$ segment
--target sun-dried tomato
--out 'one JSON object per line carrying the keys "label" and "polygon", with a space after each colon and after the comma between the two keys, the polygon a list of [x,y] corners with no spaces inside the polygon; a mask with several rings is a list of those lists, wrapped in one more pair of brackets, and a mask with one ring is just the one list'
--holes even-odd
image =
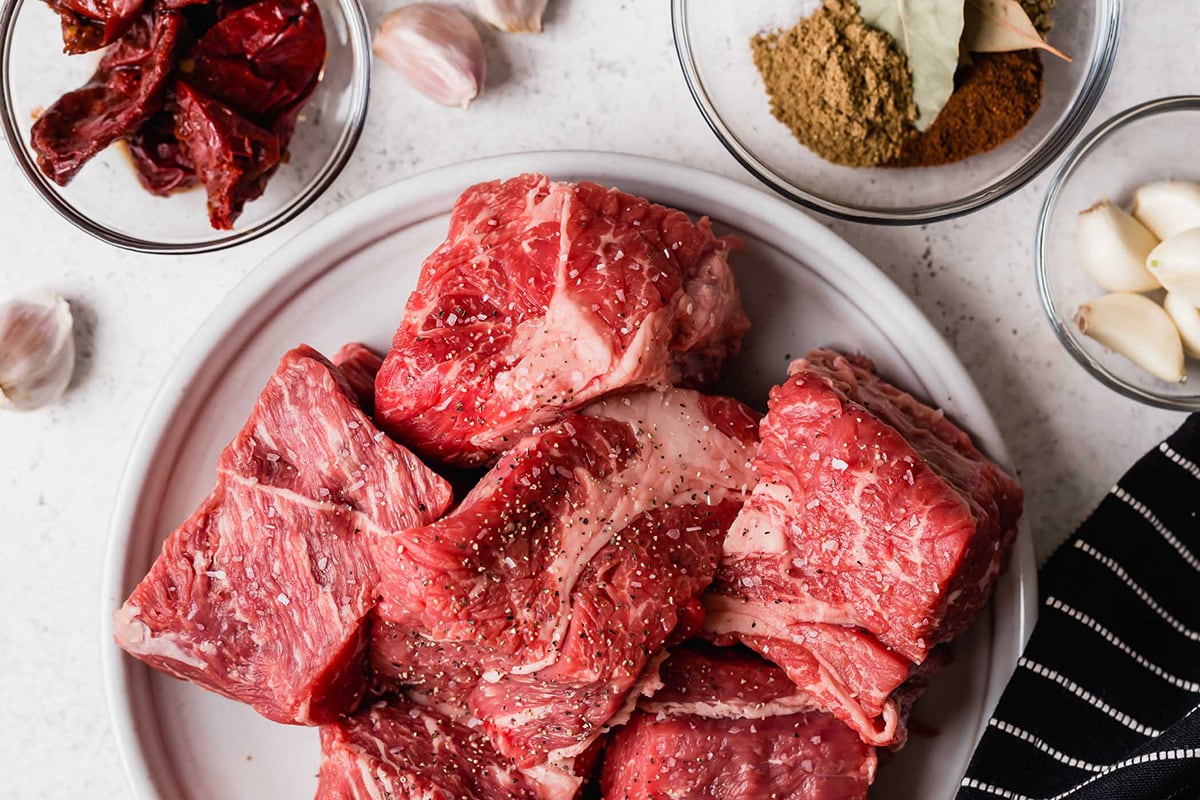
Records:
{"label": "sun-dried tomato", "polygon": [[133,25],[143,5],[143,0],[47,0],[48,4],[61,16],[64,51],[68,53],[79,53],[91,51],[115,42]]}
{"label": "sun-dried tomato", "polygon": [[305,0],[261,0],[246,7],[230,11],[203,34],[181,63],[184,80],[265,127],[271,127],[280,114],[308,96],[324,63],[326,48],[325,34],[317,4]]}
{"label": "sun-dried tomato", "polygon": [[138,129],[124,138],[143,187],[152,194],[163,196],[197,185],[198,181],[194,167],[176,136],[174,113],[165,109],[160,111]]}
{"label": "sun-dried tomato", "polygon": [[178,13],[169,11],[143,15],[117,44],[105,53],[95,74],[84,87],[66,94],[42,114],[33,126],[31,143],[38,156],[38,163],[43,173],[64,186],[90,158],[116,140],[133,131],[162,107],[167,84],[173,67],[172,54],[179,36],[180,20]]}
{"label": "sun-dried tomato", "polygon": [[207,190],[210,221],[214,228],[230,229],[246,202],[261,195],[270,176],[279,164],[281,155],[278,137],[274,133],[255,124],[236,112],[181,81],[177,86],[176,107],[176,135],[201,182]]}

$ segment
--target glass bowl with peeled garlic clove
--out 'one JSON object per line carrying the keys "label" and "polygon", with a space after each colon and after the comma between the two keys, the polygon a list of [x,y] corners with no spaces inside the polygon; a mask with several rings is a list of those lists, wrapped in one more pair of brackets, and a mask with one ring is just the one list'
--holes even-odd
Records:
{"label": "glass bowl with peeled garlic clove", "polygon": [[[1090,0],[1056,3],[1051,0],[928,0],[898,5],[888,0],[762,0],[745,4],[712,0],[672,0],[672,22],[677,53],[690,91],[703,117],[728,151],[755,177],[790,200],[831,216],[874,224],[916,224],[952,218],[975,211],[1016,191],[1054,162],[1082,129],[1103,92],[1114,62],[1123,0]],[[847,77],[841,86],[821,83],[830,73]]]}
{"label": "glass bowl with peeled garlic clove", "polygon": [[1053,179],[1039,216],[1035,249],[1036,276],[1041,302],[1056,336],[1071,356],[1098,381],[1126,396],[1159,408],[1189,411],[1200,410],[1200,158],[1191,146],[1200,123],[1200,95],[1157,99],[1126,110],[1107,120],[1074,147]]}

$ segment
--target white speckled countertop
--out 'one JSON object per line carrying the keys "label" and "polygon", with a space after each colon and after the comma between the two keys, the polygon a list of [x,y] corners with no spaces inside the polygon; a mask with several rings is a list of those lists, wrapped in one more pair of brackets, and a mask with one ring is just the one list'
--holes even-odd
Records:
{"label": "white speckled countertop", "polygon": [[[368,126],[352,162],[331,190],[299,220],[264,240],[222,254],[192,257],[148,257],[113,249],[62,223],[25,182],[5,152],[0,158],[0,297],[45,286],[70,297],[80,321],[81,356],[75,384],[62,403],[39,413],[0,414],[0,650],[4,663],[0,699],[0,798],[121,798],[127,794],[108,723],[99,664],[99,582],[109,514],[132,437],[162,377],[195,328],[240,278],[296,231],[352,199],[416,172],[468,158],[521,150],[567,148],[625,151],[676,160],[751,182],[710,133],[690,99],[675,59],[666,0],[554,0],[548,35],[518,39],[493,36],[488,40],[494,84],[467,114],[419,101],[390,71],[377,70]],[[1056,343],[1038,305],[1031,272],[1034,221],[1049,178],[1043,176],[1014,197],[962,220],[924,227],[885,229],[835,222],[832,227],[871,258],[909,294],[949,340],[973,375],[999,421],[1028,494],[1028,507],[1041,557],[1065,536],[1135,458],[1181,422],[1182,415],[1145,408],[1116,395],[1087,376]],[[1151,13],[1128,13],[1116,72],[1094,121],[1143,99],[1195,89],[1194,65],[1186,63],[1200,29],[1200,5],[1184,0],[1161,0]],[[369,0],[369,10],[376,19],[390,4]]]}

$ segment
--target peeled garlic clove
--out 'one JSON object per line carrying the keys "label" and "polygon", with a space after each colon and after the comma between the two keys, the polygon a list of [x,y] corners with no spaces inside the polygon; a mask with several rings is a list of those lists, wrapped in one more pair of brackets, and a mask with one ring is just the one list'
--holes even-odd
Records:
{"label": "peeled garlic clove", "polygon": [[1200,358],[1200,309],[1179,295],[1172,293],[1168,293],[1163,303],[1163,307],[1174,323],[1180,335],[1186,354],[1196,358]]}
{"label": "peeled garlic clove", "polygon": [[1146,292],[1159,288],[1158,280],[1146,270],[1146,258],[1158,243],[1156,237],[1132,216],[1106,199],[1080,213],[1077,224],[1077,253],[1085,270],[1095,282],[1105,289],[1116,292]]}
{"label": "peeled garlic clove", "polygon": [[485,59],[482,41],[473,24],[463,13],[452,7],[431,3],[417,3],[396,9],[385,17],[375,35],[373,51],[409,81],[416,89],[441,105],[466,107],[480,94],[485,76]]}
{"label": "peeled garlic clove", "polygon": [[22,411],[37,409],[52,402],[62,395],[70,381],[75,361],[72,313],[64,298],[48,293],[39,293],[22,299],[12,300],[0,307],[0,408]]}
{"label": "peeled garlic clove", "polygon": [[1138,189],[1135,195],[1133,215],[1162,241],[1189,229],[1200,226],[1200,184],[1188,181],[1163,180],[1150,183]]}
{"label": "peeled garlic clove", "polygon": [[549,0],[476,0],[476,7],[481,17],[496,28],[514,33],[540,32],[542,28],[542,17]]}
{"label": "peeled garlic clove", "polygon": [[1151,251],[1147,259],[1147,266],[1150,272],[1169,292],[1178,294],[1196,306],[1200,306],[1200,228],[1193,228],[1178,234],[1164,241]]}
{"label": "peeled garlic clove", "polygon": [[1153,375],[1165,381],[1180,382],[1185,380],[1183,347],[1179,333],[1167,312],[1159,305],[1143,295],[1130,293],[1112,293],[1080,306],[1074,318],[1081,332],[1108,348],[1126,357]]}

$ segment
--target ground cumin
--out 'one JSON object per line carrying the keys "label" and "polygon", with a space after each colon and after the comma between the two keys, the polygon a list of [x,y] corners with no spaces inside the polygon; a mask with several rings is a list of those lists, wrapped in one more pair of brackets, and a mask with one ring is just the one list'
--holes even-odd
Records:
{"label": "ground cumin", "polygon": [[1019,133],[1039,108],[1042,92],[1042,63],[1036,51],[1017,51],[1005,53],[972,54],[972,64],[959,70],[956,76],[956,89],[929,129],[905,141],[901,154],[887,165],[901,167],[934,166],[951,163],[994,149]]}
{"label": "ground cumin", "polygon": [[1020,0],[1021,6],[1039,31],[1043,34],[1047,33],[1052,27],[1051,12],[1056,4],[1056,0]]}
{"label": "ground cumin", "polygon": [[911,78],[905,57],[888,34],[865,25],[852,0],[827,0],[819,10],[790,29],[759,34],[751,40],[754,59],[767,90],[773,115],[805,146],[831,162],[854,167],[878,165],[900,157],[904,142],[910,137],[916,112],[912,97]]}

